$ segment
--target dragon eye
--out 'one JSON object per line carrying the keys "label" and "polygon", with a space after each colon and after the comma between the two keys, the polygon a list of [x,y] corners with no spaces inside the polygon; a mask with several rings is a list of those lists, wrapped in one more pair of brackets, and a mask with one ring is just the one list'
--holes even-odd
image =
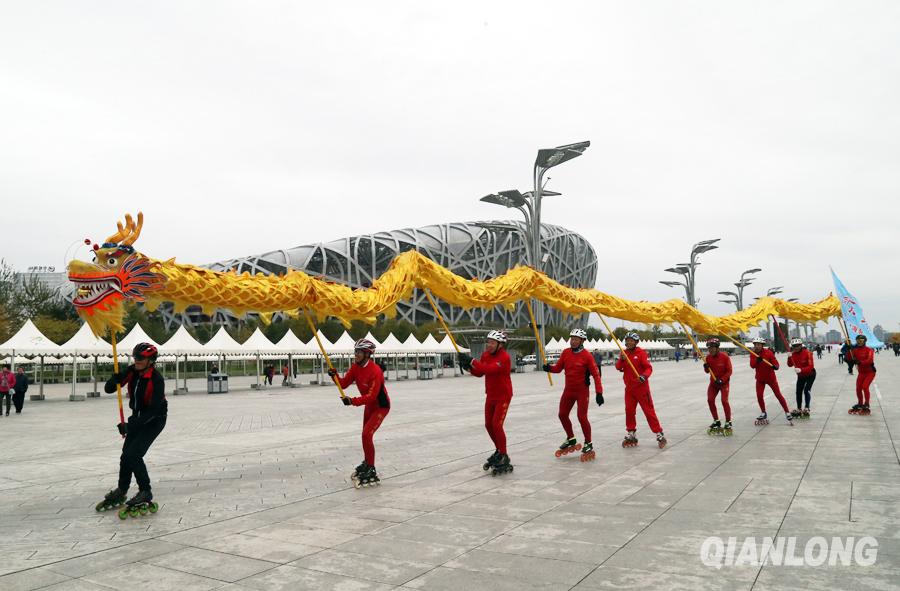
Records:
{"label": "dragon eye", "polygon": [[110,266],[115,266],[117,263],[117,259],[112,257],[111,257],[107,259],[107,264]]}

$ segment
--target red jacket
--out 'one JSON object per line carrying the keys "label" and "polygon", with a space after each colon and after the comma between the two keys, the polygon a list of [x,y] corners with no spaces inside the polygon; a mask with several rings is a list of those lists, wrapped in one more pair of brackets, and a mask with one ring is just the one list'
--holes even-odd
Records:
{"label": "red jacket", "polygon": [[493,355],[487,351],[483,352],[480,359],[472,361],[470,373],[476,377],[485,377],[485,391],[488,399],[497,400],[510,400],[513,394],[511,380],[511,361],[506,349],[500,348]]}
{"label": "red jacket", "polygon": [[561,354],[556,364],[550,369],[551,373],[565,372],[565,383],[564,392],[577,393],[588,393],[588,375],[593,377],[596,392],[602,393],[601,375],[597,365],[591,353],[582,348],[577,354],[570,348],[566,348]]}
{"label": "red jacket", "polygon": [[0,393],[6,394],[14,388],[15,384],[15,374],[11,372],[6,371],[2,371],[0,374]]}
{"label": "red jacket", "polygon": [[[730,356],[726,353],[721,351],[714,355],[706,355],[705,362],[708,367],[703,368],[707,374],[712,370],[709,381],[713,382],[717,379],[722,380],[723,383],[728,383],[733,372],[733,368]],[[712,374],[714,374],[714,379]]]}
{"label": "red jacket", "polygon": [[860,374],[868,374],[875,373],[874,366],[874,349],[864,346],[863,347],[855,346],[849,350],[852,358],[858,366],[858,370]]}
{"label": "red jacket", "polygon": [[[636,346],[633,350],[625,350],[639,375],[643,376],[648,384],[649,378],[653,371],[647,353],[641,348]],[[635,375],[628,363],[621,354],[615,364],[615,368],[623,373],[623,380],[627,389],[632,387],[641,385],[640,380]]]}
{"label": "red jacket", "polygon": [[356,406],[363,406],[367,408],[390,408],[390,400],[384,384],[384,377],[380,366],[371,359],[361,366],[357,363],[353,363],[345,375],[339,379],[342,388],[346,389],[355,382],[361,395],[362,396],[351,398],[351,405]]}
{"label": "red jacket", "polygon": [[787,365],[790,367],[794,367],[800,369],[799,376],[809,376],[814,370],[814,363],[812,351],[804,347],[797,351],[790,354],[787,360]]}
{"label": "red jacket", "polygon": [[[758,357],[752,353],[750,356],[750,367],[756,369],[755,374],[757,381],[764,381],[775,377],[774,371],[780,367],[774,352],[770,349],[764,348]],[[768,360],[771,366],[762,360]]]}

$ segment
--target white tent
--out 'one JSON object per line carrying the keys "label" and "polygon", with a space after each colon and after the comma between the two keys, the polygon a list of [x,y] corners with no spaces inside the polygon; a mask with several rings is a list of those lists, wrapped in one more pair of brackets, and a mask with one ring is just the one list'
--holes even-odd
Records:
{"label": "white tent", "polygon": [[235,354],[242,354],[247,352],[225,329],[224,327],[220,327],[219,331],[202,347],[203,352],[213,355],[226,354],[232,355]]}
{"label": "white tent", "polygon": [[279,354],[284,353],[278,346],[271,342],[261,331],[258,326],[251,335],[241,346],[244,351],[248,353]]}
{"label": "white tent", "polygon": [[182,325],[177,330],[160,348],[165,354],[182,355],[201,355],[207,353],[202,345],[197,341],[187,332],[186,328]]}
{"label": "white tent", "polygon": [[117,349],[120,354],[130,354],[134,347],[140,343],[149,343],[155,345],[157,349],[161,349],[160,345],[151,338],[137,322],[129,333],[117,343]]}
{"label": "white tent", "polygon": [[330,345],[327,344],[328,342],[320,332],[320,338],[323,338],[323,344],[329,353],[333,352],[343,354],[352,354],[354,351],[355,341],[347,332],[343,332],[337,341],[336,341]]}
{"label": "white tent", "polygon": [[281,339],[276,343],[276,347],[282,352],[294,355],[302,355],[319,353],[318,348],[313,339],[308,343],[303,343],[290,328]]}
{"label": "white tent", "polygon": [[[96,355],[107,355],[111,354],[112,349],[110,344],[94,335],[87,323],[84,323],[72,338],[59,347],[58,353],[67,355],[91,356]],[[117,347],[117,350],[124,350]]]}
{"label": "white tent", "polygon": [[389,333],[388,335],[381,344],[378,351],[382,353],[391,353],[389,354],[403,353],[405,350],[403,343],[401,343],[393,333]]}
{"label": "white tent", "polygon": [[27,320],[23,326],[8,340],[0,346],[0,353],[6,354],[27,355],[52,355],[59,354],[61,347],[42,334],[38,328],[33,324],[31,320]]}

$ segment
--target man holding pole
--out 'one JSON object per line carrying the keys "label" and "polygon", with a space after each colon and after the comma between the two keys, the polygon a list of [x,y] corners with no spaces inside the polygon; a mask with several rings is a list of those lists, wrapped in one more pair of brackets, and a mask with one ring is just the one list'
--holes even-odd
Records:
{"label": "man holding pole", "polygon": [[[792,412],[792,416],[808,419],[810,415],[811,389],[816,377],[812,352],[803,345],[802,338],[793,338],[790,343],[791,351],[786,364],[794,369],[797,375],[796,390],[796,396],[797,408]],[[805,395],[805,407],[803,404]]]}
{"label": "man holding pole", "polygon": [[495,451],[486,461],[483,466],[484,471],[491,470],[493,476],[513,471],[513,467],[507,454],[506,437],[503,426],[513,393],[511,379],[511,360],[505,348],[508,338],[504,332],[497,330],[491,330],[486,337],[486,348],[479,359],[473,360],[466,354],[460,353],[461,363],[464,370],[468,370],[474,377],[485,377],[485,428],[495,447]]}
{"label": "man holding pole", "polygon": [[849,414],[866,415],[870,414],[869,404],[870,400],[870,386],[876,376],[876,369],[874,363],[874,350],[866,346],[867,338],[864,334],[856,335],[856,346],[851,349],[848,355],[848,363],[853,361],[858,367],[856,386],[857,404],[849,410]]}
{"label": "man holding pole", "polygon": [[[721,433],[727,436],[733,433],[731,410],[729,399],[730,378],[733,371],[732,363],[729,354],[720,351],[720,342],[718,338],[712,337],[707,340],[707,349],[708,353],[703,364],[704,371],[710,375],[710,380],[707,391],[708,405],[714,421],[708,430],[709,434]],[[720,423],[716,405],[716,397],[720,392],[725,418],[724,428]]]}
{"label": "man holding pole", "polygon": [[655,412],[649,385],[649,378],[652,373],[652,368],[647,353],[637,345],[640,339],[639,334],[630,331],[625,337],[625,349],[615,363],[615,368],[623,373],[625,388],[626,436],[622,443],[622,447],[634,447],[639,443],[636,434],[636,407],[640,405],[651,431],[656,434],[657,442],[660,449],[664,448],[667,442]]}
{"label": "man holding pole", "polygon": [[328,373],[343,390],[355,382],[361,395],[353,398],[341,397],[342,403],[347,406],[364,406],[362,441],[364,460],[351,476],[356,487],[376,485],[380,482],[375,466],[374,434],[390,411],[390,400],[384,384],[384,377],[380,366],[371,359],[376,347],[372,341],[364,338],[357,341],[354,346],[355,361],[344,376],[340,377],[336,369],[329,367]]}
{"label": "man holding pole", "polygon": [[565,372],[565,386],[560,399],[558,416],[566,434],[566,439],[556,452],[556,458],[577,451],[580,447],[575,439],[572,423],[569,416],[573,407],[577,404],[577,415],[584,438],[584,445],[581,456],[581,462],[593,460],[595,456],[592,443],[591,426],[588,419],[589,397],[589,386],[592,377],[594,381],[597,405],[603,405],[603,391],[600,372],[592,355],[584,349],[583,345],[587,338],[586,330],[575,328],[570,333],[570,348],[563,350],[556,365],[544,364],[542,370],[552,373]]}
{"label": "man holding pole", "polygon": [[750,356],[750,367],[755,369],[756,387],[757,400],[762,414],[755,421],[756,426],[768,424],[768,420],[764,398],[765,387],[769,385],[783,409],[789,425],[793,426],[792,417],[785,399],[781,392],[775,373],[779,368],[779,364],[773,351],[765,346],[766,341],[760,337],[753,338],[753,350]]}

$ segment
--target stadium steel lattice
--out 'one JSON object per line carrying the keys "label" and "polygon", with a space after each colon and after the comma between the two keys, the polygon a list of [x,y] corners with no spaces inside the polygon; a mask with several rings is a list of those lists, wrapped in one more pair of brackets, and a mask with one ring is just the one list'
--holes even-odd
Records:
{"label": "stadium steel lattice", "polygon": [[[213,270],[270,274],[295,269],[354,287],[366,287],[386,270],[394,256],[409,250],[416,250],[465,278],[489,278],[502,274],[512,267],[527,263],[524,222],[476,222],[439,224],[351,237],[324,243],[308,245],[209,264]],[[545,255],[544,271],[555,280],[572,287],[594,287],[597,274],[597,256],[589,242],[578,234],[559,226],[542,224],[542,250]],[[512,328],[529,325],[527,309],[521,304],[513,311],[502,308],[464,310],[441,302],[441,312],[451,324],[479,326],[488,323]],[[424,295],[417,290],[411,302],[398,304],[397,316],[416,324],[434,320],[434,313]],[[198,311],[189,310],[184,316],[171,314],[171,308],[161,310],[168,321],[191,323],[201,318]],[[574,322],[574,318],[565,321],[560,313],[550,309],[546,324],[557,325]],[[228,324],[236,320],[226,311],[219,311],[213,319],[214,324]]]}

